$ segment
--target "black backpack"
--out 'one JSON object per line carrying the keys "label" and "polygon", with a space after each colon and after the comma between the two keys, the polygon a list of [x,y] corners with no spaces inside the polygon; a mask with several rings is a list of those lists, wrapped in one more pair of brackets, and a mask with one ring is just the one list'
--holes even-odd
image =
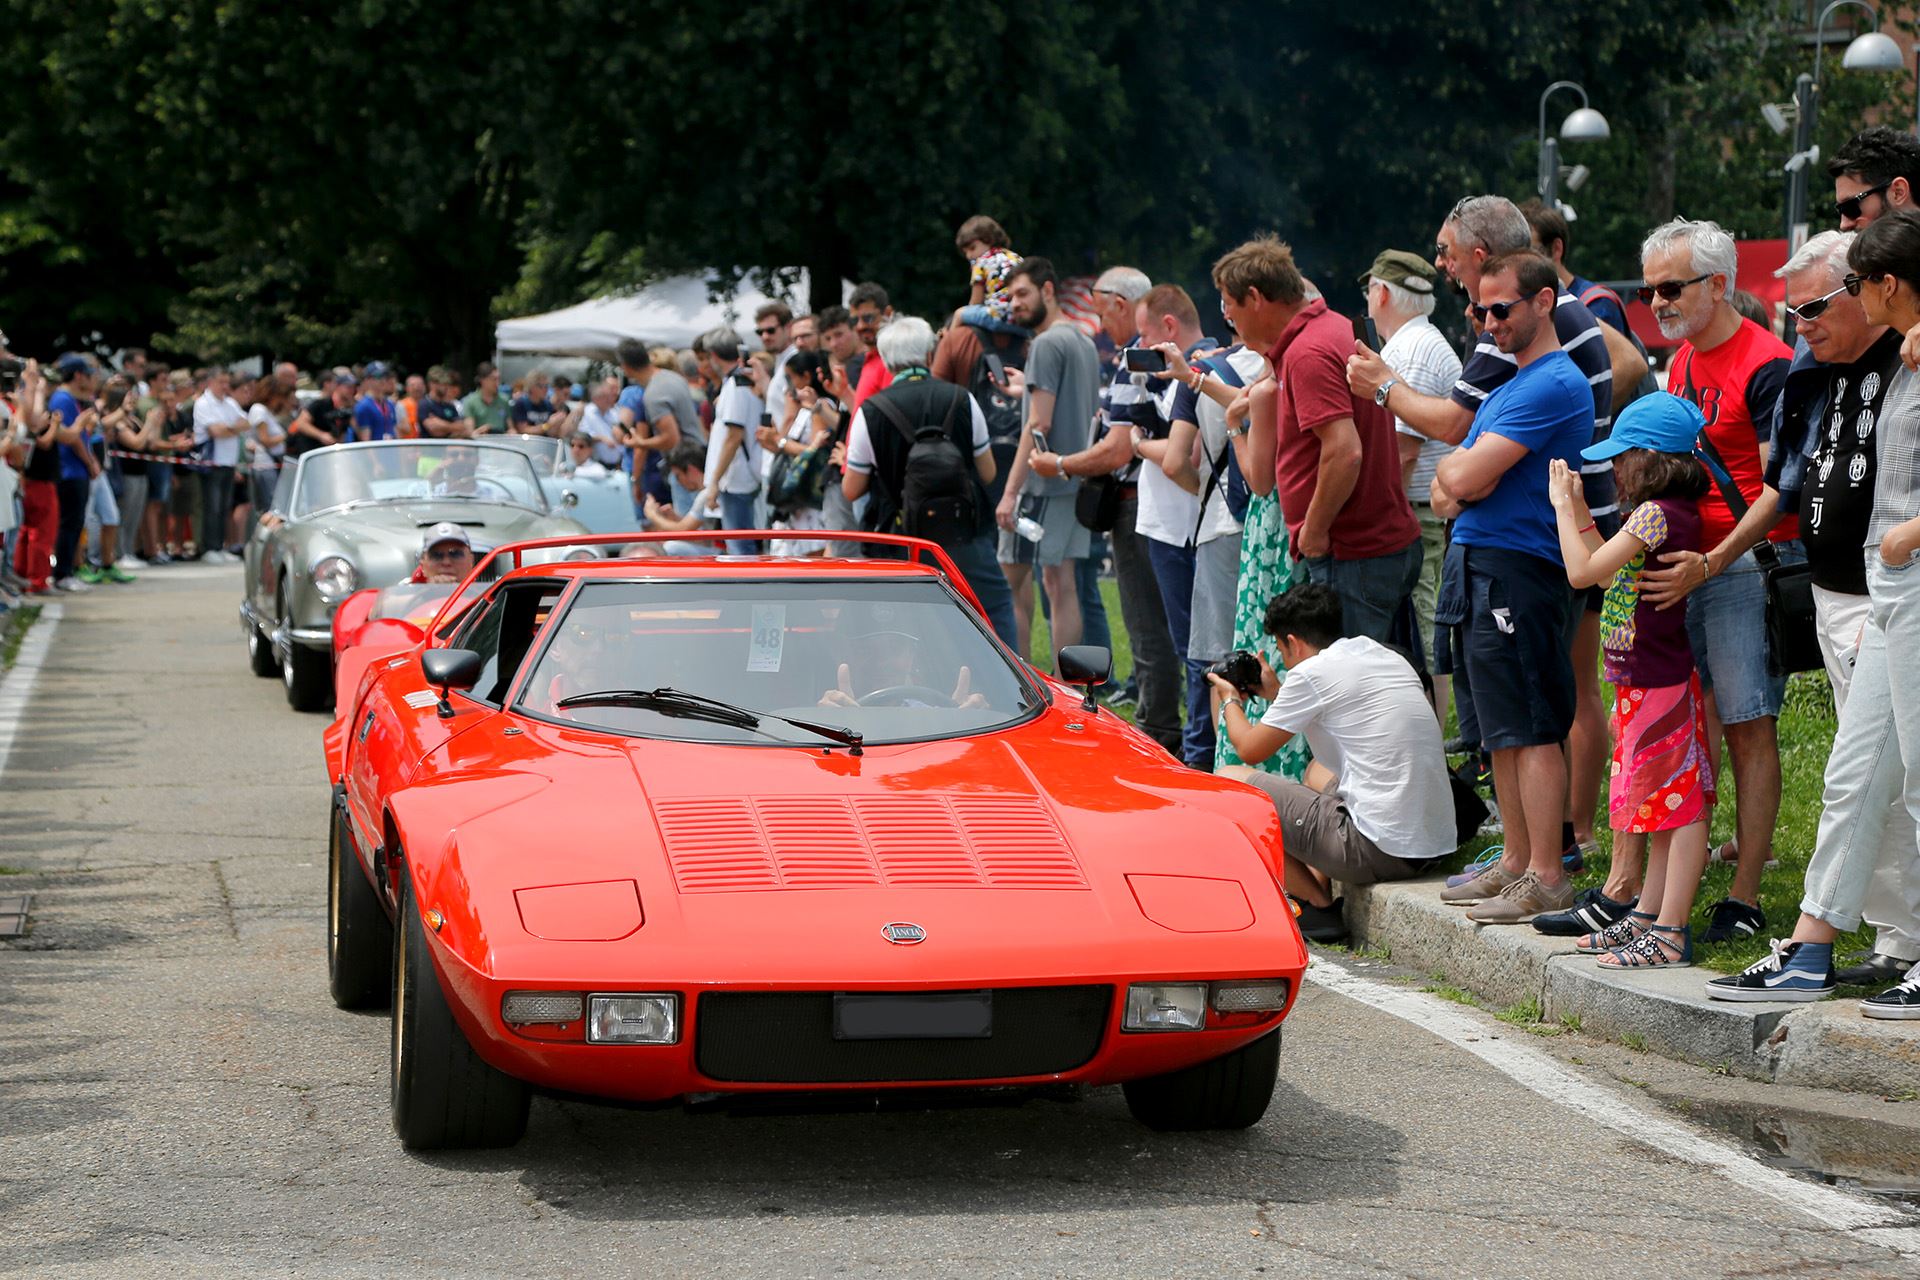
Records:
{"label": "black backpack", "polygon": [[884,391],[869,398],[864,407],[878,410],[909,443],[900,496],[901,532],[940,543],[971,538],[979,527],[980,512],[973,462],[954,442],[952,431],[955,418],[969,398],[965,390],[954,386],[943,419],[938,423],[911,423]]}
{"label": "black backpack", "polygon": [[988,355],[998,356],[1004,369],[1020,369],[1024,367],[1027,345],[1021,341],[1010,342],[1004,350],[996,347],[992,333],[971,325],[978,337],[981,351],[970,374],[967,389],[980,406],[986,421],[990,442],[997,445],[1017,443],[1023,421],[1021,399],[1017,396],[1008,397],[994,381],[988,361]]}

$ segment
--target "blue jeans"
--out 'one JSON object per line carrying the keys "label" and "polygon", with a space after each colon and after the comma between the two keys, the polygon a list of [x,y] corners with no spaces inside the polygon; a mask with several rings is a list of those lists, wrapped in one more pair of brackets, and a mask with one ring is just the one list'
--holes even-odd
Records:
{"label": "blue jeans", "polygon": [[[722,527],[726,529],[753,529],[757,527],[755,520],[755,493],[735,494],[722,491],[718,495],[719,504],[722,514]],[[728,541],[727,547],[734,554],[758,554],[761,548],[760,541],[756,539]]]}
{"label": "blue jeans", "polygon": [[1187,657],[1191,633],[1191,605],[1195,571],[1195,551],[1145,537],[1145,543],[1176,655],[1183,661],[1185,669],[1186,718],[1182,736],[1182,756],[1189,766],[1211,771],[1215,747],[1209,687],[1206,677],[1207,664]]}
{"label": "blue jeans", "polygon": [[[1713,693],[1722,724],[1736,724],[1761,718],[1778,717],[1784,698],[1785,679],[1769,673],[1766,630],[1764,576],[1751,550],[1692,593],[1687,602],[1687,631],[1704,688]],[[1782,562],[1797,563],[1805,561],[1804,549],[1796,539],[1772,544]]]}
{"label": "blue jeans", "polygon": [[971,539],[942,546],[966,579],[995,633],[1010,647],[1017,646],[1011,589],[997,559],[995,536],[990,530],[983,530]]}
{"label": "blue jeans", "polygon": [[1419,580],[1423,552],[1422,541],[1417,536],[1403,551],[1381,556],[1341,561],[1327,555],[1302,560],[1309,581],[1329,588],[1341,600],[1344,636],[1366,637],[1386,645],[1393,622]]}

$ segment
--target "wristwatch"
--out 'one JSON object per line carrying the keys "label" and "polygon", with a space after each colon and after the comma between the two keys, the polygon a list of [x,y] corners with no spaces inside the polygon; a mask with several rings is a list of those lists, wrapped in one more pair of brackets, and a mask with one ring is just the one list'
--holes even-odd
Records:
{"label": "wristwatch", "polygon": [[1390,378],[1376,389],[1373,399],[1375,404],[1380,407],[1385,407],[1391,389],[1398,384],[1398,379]]}

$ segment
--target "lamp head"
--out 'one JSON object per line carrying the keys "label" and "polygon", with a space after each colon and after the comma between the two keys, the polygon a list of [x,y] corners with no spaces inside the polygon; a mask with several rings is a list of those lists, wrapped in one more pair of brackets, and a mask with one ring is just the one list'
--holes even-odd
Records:
{"label": "lamp head", "polygon": [[1604,116],[1596,110],[1584,106],[1577,109],[1566,117],[1559,131],[1560,140],[1570,142],[1591,142],[1607,140],[1611,135],[1610,127]]}
{"label": "lamp head", "polygon": [[1842,65],[1845,69],[1881,72],[1899,72],[1905,70],[1905,58],[1897,42],[1891,37],[1881,32],[1875,31],[1861,34],[1850,42],[1843,56]]}

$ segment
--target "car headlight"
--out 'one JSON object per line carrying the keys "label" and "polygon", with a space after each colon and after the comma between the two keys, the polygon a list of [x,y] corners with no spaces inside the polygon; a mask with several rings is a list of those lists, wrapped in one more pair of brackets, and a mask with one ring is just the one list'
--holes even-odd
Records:
{"label": "car headlight", "polygon": [[643,994],[625,994],[591,995],[588,1002],[587,1041],[600,1044],[673,1044],[678,1042],[678,996],[672,993],[647,993]]}
{"label": "car headlight", "polygon": [[350,561],[340,556],[329,556],[320,560],[312,569],[312,579],[319,595],[327,604],[336,604],[351,594],[357,588],[359,579],[358,571]]}
{"label": "car headlight", "polygon": [[1208,984],[1200,982],[1132,984],[1129,988],[1122,1030],[1151,1032],[1170,1031],[1196,1031],[1204,1028],[1208,998]]}
{"label": "car headlight", "polygon": [[1277,1012],[1285,1007],[1290,993],[1290,983],[1285,977],[1263,980],[1222,981],[1212,984],[1211,1005],[1219,1013]]}

